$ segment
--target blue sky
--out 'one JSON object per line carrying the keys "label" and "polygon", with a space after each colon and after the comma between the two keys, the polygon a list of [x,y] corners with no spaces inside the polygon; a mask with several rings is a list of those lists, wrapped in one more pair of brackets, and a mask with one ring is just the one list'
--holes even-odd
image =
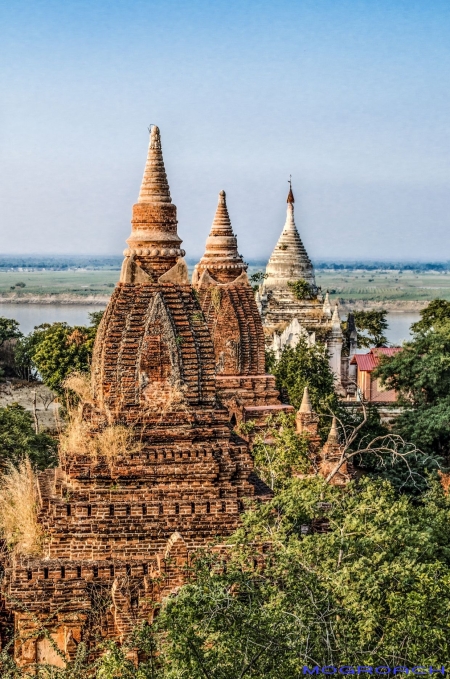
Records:
{"label": "blue sky", "polygon": [[328,0],[234,1],[154,0],[4,1],[0,5],[0,253],[121,253],[129,234],[131,207],[137,197],[147,150],[149,123],[159,124],[165,160],[174,203],[178,206],[179,230],[189,257],[200,256],[212,220],[219,190],[225,189],[240,249],[248,260],[268,256],[284,223],[287,180],[292,173],[296,204],[296,222],[312,258],[450,259],[450,68],[450,3],[431,0]]}

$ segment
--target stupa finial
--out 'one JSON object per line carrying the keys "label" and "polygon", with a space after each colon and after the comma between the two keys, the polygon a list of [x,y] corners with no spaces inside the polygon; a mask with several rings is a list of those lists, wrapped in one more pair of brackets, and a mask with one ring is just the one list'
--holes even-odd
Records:
{"label": "stupa finial", "polygon": [[150,139],[145,167],[138,200],[133,206],[132,221],[132,230],[127,242],[129,247],[125,250],[124,254],[127,259],[121,280],[126,283],[135,280],[134,275],[127,273],[130,264],[136,265],[155,280],[172,268],[185,253],[180,247],[181,241],[177,232],[177,210],[171,199],[169,186],[164,165],[159,127],[152,125],[150,133]]}
{"label": "stupa finial", "polygon": [[205,252],[199,263],[196,265],[193,280],[197,281],[203,272],[207,269],[214,279],[221,282],[228,282],[234,280],[243,272],[247,270],[247,265],[238,251],[237,239],[233,231],[228,211],[226,200],[226,192],[223,190],[219,192],[218,203],[209,236],[206,241]]}
{"label": "stupa finial", "polygon": [[161,144],[160,131],[157,125],[152,125],[150,133],[150,138],[147,159],[141,186],[138,201],[138,203],[171,203],[170,191],[164,164]]}
{"label": "stupa finial", "polygon": [[306,386],[305,386],[303,394],[302,400],[299,411],[298,412],[303,414],[304,413],[312,413],[312,406],[309,395],[308,387]]}
{"label": "stupa finial", "polygon": [[289,186],[289,191],[287,199],[287,203],[289,203],[293,204],[295,201],[295,200],[292,188],[292,175],[290,175],[290,179],[288,180]]}
{"label": "stupa finial", "polygon": [[338,444],[339,442],[339,436],[338,432],[336,416],[333,416],[331,429],[330,430],[327,440],[327,444]]}

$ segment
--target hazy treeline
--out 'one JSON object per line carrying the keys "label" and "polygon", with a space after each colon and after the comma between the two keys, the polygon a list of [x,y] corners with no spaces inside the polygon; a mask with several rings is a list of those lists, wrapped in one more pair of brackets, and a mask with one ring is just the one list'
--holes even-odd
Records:
{"label": "hazy treeline", "polygon": [[[54,255],[38,255],[32,256],[10,255],[0,255],[0,271],[15,269],[29,269],[64,270],[76,268],[89,269],[120,269],[123,260],[122,256]],[[445,271],[450,270],[450,261],[441,262],[389,261],[361,261],[353,260],[336,262],[325,260],[316,260],[312,262],[317,269],[334,270],[399,270],[424,272],[429,271]],[[247,259],[250,266],[265,268],[268,260],[257,260]],[[187,259],[188,266],[193,266],[197,263],[197,259]]]}

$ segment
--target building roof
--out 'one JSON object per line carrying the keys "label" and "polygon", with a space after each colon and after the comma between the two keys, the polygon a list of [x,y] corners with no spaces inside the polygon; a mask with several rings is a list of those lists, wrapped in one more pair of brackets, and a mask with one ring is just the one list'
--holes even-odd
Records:
{"label": "building roof", "polygon": [[393,356],[402,349],[399,347],[381,347],[379,348],[373,348],[366,354],[355,354],[351,360],[351,364],[357,364],[358,370],[370,372],[374,370],[379,364],[379,356]]}

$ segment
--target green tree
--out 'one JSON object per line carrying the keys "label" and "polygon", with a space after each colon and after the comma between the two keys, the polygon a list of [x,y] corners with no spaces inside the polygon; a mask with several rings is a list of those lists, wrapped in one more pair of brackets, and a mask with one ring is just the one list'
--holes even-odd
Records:
{"label": "green tree", "polygon": [[422,311],[422,320],[413,326],[414,333],[411,340],[403,344],[402,351],[389,358],[382,360],[376,374],[388,388],[396,390],[399,404],[404,408],[403,413],[395,420],[395,429],[429,455],[437,457],[442,457],[448,461],[450,456],[450,431],[448,423],[450,422],[450,321],[439,313],[445,305],[432,303],[432,307]]}
{"label": "green tree", "polygon": [[105,311],[103,310],[101,311],[97,311],[91,312],[87,315],[89,315],[90,323],[90,327],[96,330],[97,330],[100,323],[104,315]]}
{"label": "green tree", "polygon": [[87,327],[83,326],[70,326],[65,323],[44,324],[35,328],[33,332],[19,342],[16,348],[16,362],[18,369],[31,375],[39,375],[45,384],[51,389],[60,395],[64,394],[63,381],[71,372],[89,372],[96,332],[104,312],[94,312],[90,314],[91,325]]}
{"label": "green tree", "polygon": [[299,408],[303,396],[304,386],[308,387],[313,408],[318,412],[329,412],[329,408],[337,408],[337,398],[334,388],[334,375],[329,364],[328,353],[324,345],[318,343],[310,346],[304,338],[300,338],[300,340],[295,348],[287,347],[283,350],[280,359],[275,364],[272,371],[276,378],[278,387],[288,398],[295,409]]}
{"label": "green tree", "polygon": [[[398,497],[388,482],[365,480],[342,489],[326,486],[318,479],[296,480],[270,503],[252,509],[244,514],[242,527],[231,537],[226,559],[214,550],[201,555],[195,565],[195,579],[166,601],[156,622],[167,677],[234,679],[239,676],[274,679],[294,679],[303,676],[303,665],[392,665],[443,664],[450,655],[448,630],[450,622],[450,536],[445,527],[450,519],[449,501],[435,484],[419,506],[404,496]],[[326,521],[328,532],[304,534],[303,527]]]}
{"label": "green tree", "polygon": [[30,458],[33,465],[39,469],[55,466],[57,462],[57,443],[54,438],[45,433],[36,434],[31,413],[17,404],[12,404],[0,409],[0,464],[3,469],[8,461],[16,464],[26,456]]}
{"label": "green tree", "polygon": [[95,334],[95,329],[83,327],[72,327],[64,323],[54,323],[40,335],[32,354],[32,361],[43,381],[49,388],[59,394],[65,392],[62,384],[65,378],[71,373],[76,371],[83,372],[89,371]]}
{"label": "green tree", "polygon": [[256,436],[253,443],[252,452],[255,464],[255,469],[261,479],[273,490],[279,490],[289,483],[293,472],[307,473],[311,465],[308,455],[308,436],[300,436],[296,433],[294,424],[295,420],[295,415],[282,414],[277,416],[272,416],[268,418],[263,429]]}
{"label": "green tree", "polygon": [[[353,315],[358,338],[358,348],[382,347],[387,346],[388,341],[385,332],[388,328],[387,315],[387,310],[354,311]],[[344,335],[347,329],[347,322],[343,322],[343,327]]]}
{"label": "green tree", "polygon": [[442,324],[447,325],[450,321],[450,302],[441,299],[437,299],[430,302],[427,307],[420,312],[421,320],[412,325],[411,328],[414,333],[418,333],[433,329],[437,329]]}
{"label": "green tree", "polygon": [[17,339],[23,336],[23,335],[19,329],[19,324],[16,320],[0,317],[0,347],[4,345],[7,340]]}

